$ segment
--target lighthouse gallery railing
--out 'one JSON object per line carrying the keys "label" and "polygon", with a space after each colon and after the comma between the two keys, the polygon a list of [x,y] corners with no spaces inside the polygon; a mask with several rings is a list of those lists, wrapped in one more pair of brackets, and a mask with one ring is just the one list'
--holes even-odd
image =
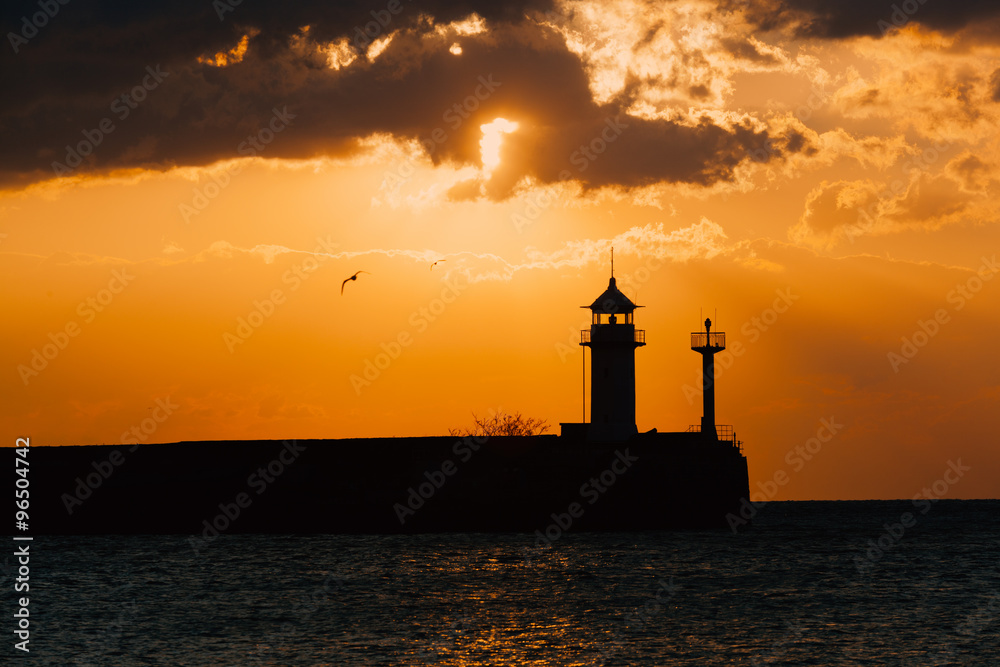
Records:
{"label": "lighthouse gallery railing", "polygon": [[691,335],[691,348],[708,347],[718,347],[725,348],[725,332],[714,332],[707,334],[704,332],[693,332]]}
{"label": "lighthouse gallery railing", "polygon": [[[581,330],[581,344],[588,344],[592,342],[591,331],[590,329]],[[645,344],[645,330],[634,330],[634,342]]]}

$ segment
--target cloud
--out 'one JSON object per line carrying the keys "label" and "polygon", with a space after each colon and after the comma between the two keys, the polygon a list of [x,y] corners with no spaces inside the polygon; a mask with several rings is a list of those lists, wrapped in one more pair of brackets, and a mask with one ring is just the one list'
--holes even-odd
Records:
{"label": "cloud", "polygon": [[824,181],[807,195],[804,210],[798,224],[789,230],[789,237],[796,242],[804,242],[814,245],[833,245],[847,234],[848,230],[858,230],[864,228],[866,220],[862,217],[868,209],[874,209],[876,219],[880,213],[879,185],[869,180],[862,181],[842,181],[830,182]]}
{"label": "cloud", "polygon": [[946,164],[945,171],[957,181],[964,192],[985,194],[988,187],[995,187],[1000,176],[997,172],[996,165],[988,163],[970,151],[965,151]]}
{"label": "cloud", "polygon": [[180,254],[184,253],[184,249],[175,242],[171,241],[166,242],[162,251],[163,255],[169,255]]}
{"label": "cloud", "polygon": [[839,2],[829,2],[822,0],[765,0],[749,3],[744,0],[729,0],[722,5],[731,9],[742,9],[748,20],[759,28],[766,30],[789,28],[800,38],[842,39],[859,36],[880,36],[894,28],[913,22],[941,32],[951,33],[1000,17],[1000,7],[995,3],[972,0],[958,0],[946,3],[923,0],[901,0],[895,3],[873,3],[866,0],[843,0]]}
{"label": "cloud", "polygon": [[863,75],[854,67],[847,69],[847,79],[835,94],[835,106],[844,119],[889,122],[897,131],[916,130],[924,137],[974,143],[993,136],[1000,114],[992,99],[991,78],[995,70],[995,62],[984,56],[984,48],[963,49],[960,41],[909,27],[885,39],[862,38],[851,43],[851,50],[870,65]]}
{"label": "cloud", "polygon": [[506,198],[520,179],[529,176],[544,184],[570,180],[578,181],[587,189],[611,186],[638,188],[662,182],[711,186],[717,182],[733,180],[737,166],[755,159],[753,155],[762,155],[765,162],[782,158],[782,153],[773,149],[774,143],[787,145],[784,138],[775,139],[765,130],[759,130],[748,121],[724,126],[704,115],[692,123],[670,120],[649,120],[621,114],[619,107],[610,106],[590,108],[589,113],[579,113],[573,121],[560,126],[526,127],[505,137],[504,161],[486,186],[492,197],[498,199]]}
{"label": "cloud", "polygon": [[704,218],[686,227],[666,232],[662,223],[633,227],[609,239],[570,241],[557,251],[548,252],[528,250],[529,268],[557,268],[565,266],[581,267],[587,264],[606,262],[612,247],[621,254],[679,262],[702,258],[711,258],[728,250],[727,237],[721,225]]}
{"label": "cloud", "polygon": [[558,270],[606,263],[612,246],[620,257],[632,256],[643,259],[654,258],[665,261],[682,263],[699,259],[709,259],[732,252],[734,248],[720,225],[705,218],[686,227],[666,231],[663,223],[634,226],[610,238],[565,241],[560,248],[549,250],[527,247],[522,258],[506,257],[497,253],[462,250],[447,252],[431,249],[395,248],[375,248],[333,251],[333,244],[321,243],[311,249],[297,248],[274,244],[261,244],[251,247],[242,247],[223,240],[214,242],[200,252],[178,260],[183,263],[197,263],[209,261],[257,260],[267,264],[282,262],[303,262],[310,257],[320,261],[380,257],[425,266],[444,258],[447,262],[434,271],[447,279],[459,273],[471,283],[495,281],[508,282],[519,272]]}
{"label": "cloud", "polygon": [[909,145],[903,135],[887,136],[871,136],[856,137],[839,128],[823,133],[815,138],[815,143],[820,147],[815,162],[828,164],[841,157],[848,157],[855,160],[863,167],[874,167],[880,170],[885,170],[894,164],[902,157],[913,153],[915,149]]}
{"label": "cloud", "polygon": [[888,184],[869,180],[823,182],[807,195],[803,213],[797,224],[790,228],[788,237],[795,242],[821,247],[831,247],[845,240],[852,242],[859,236],[892,234],[911,229],[935,230],[945,226],[964,222],[985,223],[994,221],[997,207],[985,195],[985,188],[991,181],[991,171],[987,165],[967,152],[948,163],[943,173],[912,172],[908,181],[897,179]]}
{"label": "cloud", "polygon": [[995,102],[1000,102],[1000,69],[996,69],[990,77],[990,98]]}
{"label": "cloud", "polygon": [[[220,21],[208,3],[159,10],[145,5],[119,16],[66,11],[20,53],[14,67],[5,67],[0,84],[20,93],[0,101],[0,114],[8,144],[0,159],[0,187],[17,188],[61,174],[101,174],[134,168],[157,169],[206,165],[243,156],[288,159],[355,156],[370,149],[369,138],[383,134],[401,142],[417,142],[434,163],[479,166],[479,126],[501,115],[519,121],[523,129],[504,137],[504,163],[484,186],[490,198],[504,199],[528,176],[546,183],[572,178],[588,188],[614,186],[633,188],[663,181],[704,186],[734,178],[734,168],[774,137],[748,119],[703,112],[637,117],[629,111],[653,79],[633,76],[619,94],[606,101],[595,101],[585,59],[568,49],[563,35],[524,16],[549,11],[550,3],[528,1],[498,8],[479,3],[402,5],[404,10],[383,28],[368,25],[374,20],[366,3],[332,6],[300,2],[284,10],[242,4]],[[698,98],[717,97],[725,86],[696,78],[676,85]],[[766,62],[764,46],[732,44],[744,57]],[[364,35],[367,27],[384,39],[376,55]],[[460,39],[460,57],[449,50]]]}
{"label": "cloud", "polygon": [[[352,78],[335,87],[338,71],[320,69],[315,59],[293,48],[306,25],[310,39],[323,44],[346,38],[356,50],[366,39],[360,30],[383,33],[412,30],[432,33],[437,25],[477,14],[496,25],[517,18],[530,8],[547,9],[549,2],[528,0],[499,7],[485,3],[406,2],[384,27],[370,22],[387,11],[362,2],[336,3],[300,2],[279,7],[245,2],[219,20],[212,3],[182,1],[168,7],[149,5],[130,7],[128,12],[106,4],[84,12],[66,8],[20,51],[0,72],[0,82],[6,90],[18,90],[18,96],[4,96],[0,109],[6,135],[19,135],[12,150],[5,150],[0,165],[4,182],[25,182],[52,175],[51,162],[66,156],[65,146],[78,144],[106,118],[114,126],[86,158],[85,170],[123,166],[122,152],[145,135],[163,136],[167,145],[147,157],[144,164],[204,164],[233,154],[247,132],[256,132],[276,105],[314,106],[314,115],[299,122],[306,127],[298,141],[312,144],[305,135],[310,125],[321,135],[325,116],[333,126],[345,121],[330,113],[329,102],[346,97],[341,109],[349,115],[383,117],[400,108],[379,94],[397,95],[397,102],[411,98],[389,85],[379,92],[379,83],[392,73],[369,63],[366,76]],[[116,99],[142,85],[148,67],[165,73],[156,90],[149,90],[135,108],[124,102],[111,109]],[[248,46],[224,68],[197,59],[229,52],[245,38]],[[21,18],[14,6],[4,5],[3,32],[18,30]],[[286,141],[279,154],[306,153],[302,147]],[[338,135],[356,136],[367,132],[334,133],[323,148],[336,147]],[[429,84],[440,88],[441,79]],[[441,99],[426,95],[437,104]]]}

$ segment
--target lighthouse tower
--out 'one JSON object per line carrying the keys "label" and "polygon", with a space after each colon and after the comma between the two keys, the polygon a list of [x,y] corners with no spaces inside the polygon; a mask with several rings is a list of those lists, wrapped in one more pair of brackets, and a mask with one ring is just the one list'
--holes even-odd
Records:
{"label": "lighthouse tower", "polygon": [[692,332],[691,337],[691,349],[702,354],[703,396],[703,414],[701,422],[701,433],[707,438],[717,441],[718,437],[715,421],[714,364],[714,355],[725,349],[725,332],[710,332],[712,321],[706,317],[704,332]]}
{"label": "lighthouse tower", "polygon": [[591,417],[587,437],[592,440],[616,441],[625,440],[637,433],[635,418],[635,349],[645,345],[645,332],[634,327],[633,314],[637,306],[617,288],[613,272],[613,259],[612,255],[612,273],[608,287],[590,306],[581,306],[592,311],[592,324],[590,329],[581,331],[581,345],[591,349]]}

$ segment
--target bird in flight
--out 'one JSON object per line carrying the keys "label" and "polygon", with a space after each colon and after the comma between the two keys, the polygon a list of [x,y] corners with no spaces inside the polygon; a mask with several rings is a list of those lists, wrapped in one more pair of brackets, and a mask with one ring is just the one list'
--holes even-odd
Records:
{"label": "bird in flight", "polygon": [[356,273],[342,282],[341,295],[343,295],[344,288],[347,282],[352,281],[356,281],[359,273],[364,273],[369,274],[369,272],[363,271],[357,271]]}
{"label": "bird in flight", "polygon": [[448,261],[445,259],[440,259],[431,264],[430,269],[432,270],[436,264],[440,263],[441,262]]}

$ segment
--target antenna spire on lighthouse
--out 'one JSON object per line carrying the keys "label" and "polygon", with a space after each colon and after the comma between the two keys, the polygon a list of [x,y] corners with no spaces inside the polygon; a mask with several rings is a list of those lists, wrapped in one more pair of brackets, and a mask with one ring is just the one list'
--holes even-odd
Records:
{"label": "antenna spire on lighthouse", "polygon": [[611,247],[611,276],[613,279],[614,275],[614,266],[613,251],[613,247]]}

